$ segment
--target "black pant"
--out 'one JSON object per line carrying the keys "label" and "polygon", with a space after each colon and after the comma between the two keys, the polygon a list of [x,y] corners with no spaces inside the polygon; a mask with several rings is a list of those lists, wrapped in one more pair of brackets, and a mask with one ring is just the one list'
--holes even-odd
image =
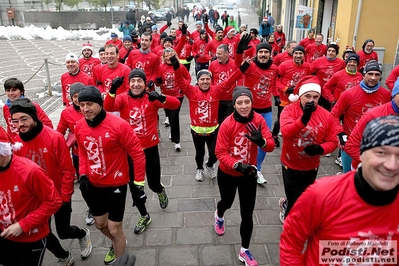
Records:
{"label": "black pant", "polygon": [[204,158],[205,154],[205,144],[207,144],[209,157],[207,165],[209,167],[211,167],[216,163],[217,159],[215,153],[215,149],[218,129],[216,129],[213,133],[206,136],[198,134],[192,130],[191,131],[194,144],[196,153],[195,158],[196,163],[197,165],[197,169],[203,169]]}
{"label": "black pant", "polygon": [[285,217],[287,217],[289,212],[294,205],[297,200],[306,189],[309,186],[314,183],[317,176],[318,168],[307,171],[302,171],[291,169],[282,164],[282,173],[284,185],[285,192],[287,200],[287,209],[285,213]]}
{"label": "black pant", "polygon": [[146,197],[144,191],[139,191],[135,185],[134,184],[134,167],[133,162],[130,156],[128,156],[129,174],[129,187],[131,194],[133,202],[133,206],[136,206],[141,216],[146,216],[148,213],[145,205],[146,201]]}
{"label": "black pant", "polygon": [[167,109],[165,107],[165,115],[170,118],[169,119],[171,130],[171,141],[175,143],[180,143],[180,126],[179,115],[181,107],[184,97],[180,97],[182,98],[178,98],[181,104],[180,105],[177,109],[173,110]]}
{"label": "black pant", "polygon": [[209,62],[203,62],[205,63],[197,62],[196,63],[195,69],[196,73],[196,76],[198,72],[203,69],[208,69],[209,65]]}
{"label": "black pant", "polygon": [[273,129],[272,131],[272,135],[273,137],[277,137],[278,134],[280,130],[280,117],[281,113],[284,108],[285,107],[279,106],[278,107],[277,119],[274,123]]}
{"label": "black pant", "polygon": [[0,236],[0,248],[1,252],[0,259],[0,264],[7,266],[38,266],[42,265],[47,243],[46,238],[44,238],[35,242],[25,243],[11,241]]}
{"label": "black pant", "polygon": [[184,64],[183,64],[185,68],[186,68],[189,73],[190,71],[191,61],[190,63]]}
{"label": "black pant", "polygon": [[223,217],[226,210],[231,208],[234,201],[237,188],[238,190],[240,205],[241,222],[240,227],[241,242],[241,246],[248,249],[249,247],[253,229],[253,212],[255,205],[256,194],[257,186],[256,177],[252,177],[244,176],[237,177],[229,175],[220,170],[219,167],[217,177],[218,185],[221,198],[217,205],[217,212],[219,217]]}
{"label": "black pant", "polygon": [[234,108],[233,105],[232,100],[221,100],[219,101],[218,116],[218,120],[219,126],[225,119],[225,118],[234,112]]}

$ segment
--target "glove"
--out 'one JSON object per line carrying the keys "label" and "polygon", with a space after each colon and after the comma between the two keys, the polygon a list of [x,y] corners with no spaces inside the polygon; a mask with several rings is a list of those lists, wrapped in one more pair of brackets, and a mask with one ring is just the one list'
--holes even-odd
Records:
{"label": "glove", "polygon": [[125,253],[115,262],[114,266],[134,266],[136,259],[134,255],[129,256],[129,255]]}
{"label": "glove", "polygon": [[194,40],[193,39],[189,39],[189,44],[192,45],[194,44]]}
{"label": "glove", "polygon": [[201,56],[199,54],[196,54],[195,58],[197,59]]}
{"label": "glove", "polygon": [[255,177],[257,174],[257,170],[256,166],[248,164],[244,164],[240,162],[236,164],[235,163],[234,170],[236,170],[238,172],[242,173],[243,175],[251,177]]}
{"label": "glove", "polygon": [[137,185],[133,184],[131,190],[133,201],[133,207],[139,202],[144,205],[146,202],[147,197],[144,191],[144,186]]}
{"label": "glove", "polygon": [[162,95],[155,91],[150,91],[152,92],[147,93],[149,97],[149,101],[153,102],[153,101],[157,100],[162,103],[164,103],[166,100],[166,96]]}
{"label": "glove", "polygon": [[236,52],[238,53],[236,54],[241,54],[246,50],[247,50],[253,46],[248,46],[251,40],[251,35],[249,34],[243,34],[238,44]]}
{"label": "glove", "polygon": [[191,62],[192,61],[194,57],[193,56],[189,56],[185,59],[189,62]]}
{"label": "glove", "polygon": [[204,14],[203,16],[203,20],[204,24],[207,23],[208,23],[209,19],[209,15],[208,14]]}
{"label": "glove", "polygon": [[345,132],[340,132],[338,135],[339,141],[341,146],[344,146],[346,143],[348,139],[348,137]]}
{"label": "glove", "polygon": [[171,58],[170,56],[170,60],[172,65],[174,69],[174,70],[178,70],[180,68],[180,64],[178,60],[174,54]]}
{"label": "glove", "polygon": [[154,88],[154,83],[151,79],[147,84],[147,86],[149,90],[153,90]]}
{"label": "glove", "polygon": [[312,112],[315,110],[315,106],[313,101],[309,102],[307,102],[303,108],[303,116],[302,114],[301,120],[304,125],[308,125],[307,124],[310,120]]}
{"label": "glove", "polygon": [[82,175],[79,177],[79,181],[80,185],[79,188],[82,192],[86,192],[89,191],[90,187],[90,183],[88,177],[86,175]]}
{"label": "glove", "polygon": [[274,96],[274,104],[275,106],[279,106],[281,103],[280,97],[278,96]]}
{"label": "glove", "polygon": [[162,84],[162,77],[157,77],[156,80],[157,85],[158,84]]}
{"label": "glove", "polygon": [[188,28],[187,24],[183,24],[181,29],[182,35],[186,35],[187,33],[187,28]]}
{"label": "glove", "polygon": [[123,83],[123,81],[124,77],[118,77],[114,79],[113,79],[110,90],[109,91],[110,94],[116,94],[117,90]]}
{"label": "glove", "polygon": [[169,28],[172,24],[173,23],[169,21],[168,23],[167,21],[167,25]]}
{"label": "glove", "polygon": [[305,147],[304,150],[305,153],[311,156],[322,155],[324,153],[324,149],[319,145],[317,144],[312,144],[310,145]]}
{"label": "glove", "polygon": [[286,89],[288,90],[284,91],[288,94],[292,94],[294,91],[295,86],[292,86]]}
{"label": "glove", "polygon": [[243,73],[250,67],[250,63],[246,61],[244,61],[239,68],[242,73]]}
{"label": "glove", "polygon": [[266,144],[266,142],[262,135],[261,130],[261,124],[257,129],[255,125],[253,122],[247,124],[246,128],[249,132],[252,135],[247,134],[243,135],[246,137],[258,146],[260,147],[264,147]]}

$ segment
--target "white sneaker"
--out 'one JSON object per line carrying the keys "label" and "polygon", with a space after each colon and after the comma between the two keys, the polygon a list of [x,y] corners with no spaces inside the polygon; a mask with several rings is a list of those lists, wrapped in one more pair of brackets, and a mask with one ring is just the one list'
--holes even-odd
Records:
{"label": "white sneaker", "polygon": [[177,143],[174,145],[174,149],[178,152],[180,152],[181,151],[181,147],[180,143]]}
{"label": "white sneaker", "polygon": [[88,228],[84,228],[82,229],[86,232],[86,236],[81,239],[79,239],[79,241],[81,252],[81,258],[87,258],[91,253],[92,249],[92,245],[90,235],[90,231]]}
{"label": "white sneaker", "polygon": [[89,210],[88,215],[86,218],[86,225],[87,225],[89,226],[94,224],[95,222],[94,218]]}
{"label": "white sneaker", "polygon": [[212,179],[216,178],[216,174],[214,166],[210,167],[207,166],[207,161],[205,164],[205,169],[209,177]]}
{"label": "white sneaker", "polygon": [[199,182],[202,182],[204,179],[204,170],[202,169],[197,169],[196,171],[195,180]]}
{"label": "white sneaker", "polygon": [[165,122],[164,123],[165,127],[169,127],[170,125],[169,121],[169,117],[166,117]]}
{"label": "white sneaker", "polygon": [[257,171],[257,183],[259,184],[263,184],[267,183],[267,181],[264,177],[262,173],[259,171]]}
{"label": "white sneaker", "polygon": [[59,258],[58,259],[57,265],[60,266],[70,266],[74,264],[74,258],[72,256],[71,252],[69,252],[69,256],[66,258],[65,259]]}
{"label": "white sneaker", "polygon": [[323,156],[327,157],[331,157],[331,153],[328,153]]}

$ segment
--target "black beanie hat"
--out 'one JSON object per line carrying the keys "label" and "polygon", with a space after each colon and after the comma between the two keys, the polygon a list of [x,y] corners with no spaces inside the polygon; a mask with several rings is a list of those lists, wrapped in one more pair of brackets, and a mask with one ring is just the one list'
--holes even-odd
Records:
{"label": "black beanie hat", "polygon": [[206,30],[202,29],[198,32],[201,34],[207,33],[206,32]]}
{"label": "black beanie hat", "polygon": [[142,78],[145,84],[146,84],[146,76],[143,70],[138,68],[135,69],[134,69],[130,72],[129,76],[129,80],[135,77]]}
{"label": "black beanie hat", "polygon": [[105,47],[102,47],[99,49],[99,53],[104,52],[105,52]]}
{"label": "black beanie hat", "polygon": [[267,49],[270,53],[272,52],[272,48],[270,44],[266,43],[259,43],[256,47],[256,54],[259,50],[263,49]]}
{"label": "black beanie hat", "polygon": [[85,102],[85,101],[97,103],[101,106],[103,106],[103,100],[101,94],[101,93],[97,87],[90,85],[82,88],[78,96],[78,101],[81,102]]}
{"label": "black beanie hat", "polygon": [[296,51],[300,51],[304,53],[305,55],[305,48],[303,46],[297,45],[299,46],[294,47],[293,52],[294,54]]}
{"label": "black beanie hat", "polygon": [[363,132],[360,148],[360,154],[369,149],[376,147],[385,146],[385,145],[399,147],[399,117],[395,115],[386,116],[378,117],[368,122]]}
{"label": "black beanie hat", "polygon": [[160,39],[163,39],[167,37],[167,33],[166,32],[162,32],[160,36]]}
{"label": "black beanie hat", "polygon": [[81,89],[85,86],[83,83],[79,82],[77,82],[73,83],[70,87],[70,96],[72,100],[73,95],[76,93],[80,93]]}
{"label": "black beanie hat", "polygon": [[240,96],[248,96],[251,100],[252,103],[253,101],[253,96],[249,88],[244,86],[238,86],[234,88],[232,96],[233,104],[234,106],[236,99]]}
{"label": "black beanie hat", "polygon": [[365,40],[362,46],[362,50],[364,51],[365,50],[365,46],[366,46],[368,42],[372,42],[374,46],[374,44],[375,44],[373,40],[372,39],[368,39],[366,40]]}
{"label": "black beanie hat", "polygon": [[382,73],[382,70],[379,64],[376,60],[370,60],[365,66],[363,71],[364,73],[365,74],[369,72],[370,71],[377,71],[381,73]]}
{"label": "black beanie hat", "polygon": [[256,36],[259,34],[257,29],[255,28],[251,28],[250,31],[250,33],[252,33]]}
{"label": "black beanie hat", "polygon": [[15,113],[22,112],[20,113],[25,113],[32,117],[32,118],[34,121],[38,121],[37,110],[35,106],[30,99],[26,98],[19,98],[11,102],[10,110],[11,116]]}
{"label": "black beanie hat", "polygon": [[336,51],[336,55],[340,54],[339,53],[339,46],[335,43],[330,43],[329,45],[328,43],[327,50],[328,48],[332,48]]}
{"label": "black beanie hat", "polygon": [[219,31],[224,31],[222,27],[218,26],[217,26],[215,30],[215,34],[216,33]]}
{"label": "black beanie hat", "polygon": [[350,53],[347,58],[345,62],[346,62],[346,64],[350,61],[348,60],[353,60],[357,62],[358,66],[359,65],[360,59],[359,55],[358,55],[355,53]]}
{"label": "black beanie hat", "polygon": [[197,81],[202,75],[206,75],[210,76],[211,79],[212,77],[212,73],[210,71],[206,69],[201,69],[203,70],[198,71],[197,76]]}
{"label": "black beanie hat", "polygon": [[164,43],[167,42],[171,42],[169,43],[173,44],[173,39],[169,36],[168,36],[164,38]]}

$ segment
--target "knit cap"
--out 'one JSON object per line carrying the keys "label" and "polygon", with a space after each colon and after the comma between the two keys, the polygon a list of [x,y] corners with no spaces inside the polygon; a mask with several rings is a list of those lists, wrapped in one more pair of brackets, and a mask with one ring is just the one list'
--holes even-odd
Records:
{"label": "knit cap", "polygon": [[223,28],[219,26],[217,28],[216,26],[215,33],[217,33],[219,31],[223,31]]}
{"label": "knit cap", "polygon": [[138,68],[135,68],[137,69],[133,69],[130,73],[129,76],[129,80],[136,77],[139,78],[143,79],[143,80],[146,85],[146,76],[143,70]]}
{"label": "knit cap", "polygon": [[118,35],[115,33],[111,33],[111,38],[118,38]]}
{"label": "knit cap", "polygon": [[169,43],[173,44],[173,39],[169,36],[168,36],[164,38],[164,43],[167,42],[171,42]]}
{"label": "knit cap", "polygon": [[238,86],[234,88],[232,96],[233,106],[235,103],[236,99],[240,96],[248,96],[250,99],[252,103],[253,101],[253,97],[252,93],[248,87],[242,86]]}
{"label": "knit cap", "polygon": [[73,83],[70,87],[70,91],[69,89],[71,100],[73,96],[73,95],[77,93],[81,93],[80,92],[85,85],[83,83],[79,82],[77,82]]}
{"label": "knit cap", "polygon": [[333,48],[336,52],[336,54],[339,54],[339,48],[338,44],[334,43],[330,43],[329,45],[328,43],[327,50],[329,48]]}
{"label": "knit cap", "polygon": [[74,53],[71,52],[67,54],[65,58],[65,63],[68,61],[75,61],[79,64],[78,56]]}
{"label": "knit cap", "polygon": [[38,121],[37,110],[35,106],[30,99],[26,98],[19,98],[11,102],[10,110],[11,116],[16,113],[20,113],[18,112],[24,113],[30,116],[31,116],[34,121]]}
{"label": "knit cap", "polygon": [[359,55],[358,55],[355,53],[350,53],[347,58],[345,62],[346,62],[346,64],[351,60],[353,60],[357,62],[358,65],[360,61],[360,59]]}
{"label": "knit cap", "polygon": [[154,29],[158,30],[158,26],[154,25],[151,27],[152,31],[156,30]]}
{"label": "knit cap", "polygon": [[250,31],[250,33],[253,33],[256,37],[259,33],[258,30],[255,28],[251,28]]}
{"label": "knit cap", "polygon": [[13,151],[19,150],[22,146],[22,143],[18,142],[14,142],[16,141],[1,127],[0,128],[0,155],[3,156],[8,156],[12,154],[12,150]]}
{"label": "knit cap", "polygon": [[368,73],[370,71],[377,71],[381,73],[382,73],[382,70],[379,64],[376,60],[371,60],[368,62],[367,63],[364,68],[364,74]]}
{"label": "knit cap", "polygon": [[297,45],[299,46],[294,47],[293,52],[294,54],[296,51],[300,51],[305,54],[305,48],[303,46]]}
{"label": "knit cap", "polygon": [[101,106],[103,106],[103,100],[101,94],[101,93],[97,87],[90,85],[82,88],[78,96],[78,101],[81,102],[92,102],[97,103]]}
{"label": "knit cap", "polygon": [[123,42],[128,41],[132,42],[132,40],[131,36],[127,35],[123,37]]}
{"label": "knit cap", "polygon": [[198,71],[197,76],[197,80],[203,75],[207,75],[212,78],[212,74],[209,70],[205,69],[201,69],[203,70]]}
{"label": "knit cap", "polygon": [[263,43],[259,43],[256,47],[256,52],[257,54],[259,50],[263,49],[267,49],[270,53],[272,52],[272,48],[270,44],[268,43],[267,43],[261,42]]}
{"label": "knit cap", "polygon": [[321,87],[319,83],[319,81],[316,76],[310,75],[309,75],[300,79],[295,88],[293,93],[289,95],[288,99],[292,102],[296,102],[301,96],[307,92],[312,91],[318,92],[320,95],[321,91]]}

